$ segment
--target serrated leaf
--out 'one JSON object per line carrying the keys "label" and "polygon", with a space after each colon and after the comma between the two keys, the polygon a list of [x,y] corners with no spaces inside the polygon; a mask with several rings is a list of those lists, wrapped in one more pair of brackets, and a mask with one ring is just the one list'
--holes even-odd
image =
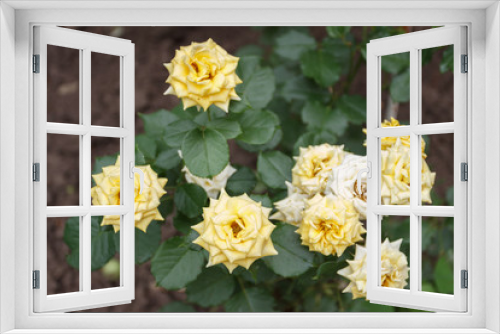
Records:
{"label": "serrated leaf", "polygon": [[296,142],[294,146],[293,153],[294,156],[298,156],[300,151],[300,146],[305,148],[311,145],[319,145],[324,143],[333,144],[337,143],[337,137],[333,133],[326,131],[322,131],[318,133],[317,131],[310,131],[312,132],[307,132],[300,136]]}
{"label": "serrated leaf", "polygon": [[312,100],[316,100],[320,101],[324,103],[330,99],[330,95],[327,89],[319,88],[312,80],[307,78],[303,76],[299,76],[286,81],[283,85],[281,89],[281,95],[287,102],[291,102],[295,100],[302,101]]}
{"label": "serrated leaf", "polygon": [[195,184],[183,184],[176,189],[174,196],[174,200],[176,208],[185,215],[189,218],[194,218],[201,215],[203,212],[203,208],[207,203],[208,198],[206,193],[203,188]]}
{"label": "serrated leaf", "polygon": [[327,26],[326,29],[328,35],[333,38],[339,38],[343,37],[348,33],[350,32],[351,28],[350,26]]}
{"label": "serrated leaf", "polygon": [[254,288],[246,288],[238,293],[232,296],[225,304],[225,308],[226,312],[272,312],[274,307],[274,300],[269,292],[262,288],[252,287]]}
{"label": "serrated leaf", "polygon": [[201,273],[204,263],[204,257],[202,252],[191,250],[184,238],[177,237],[173,237],[160,245],[151,262],[151,271],[156,280],[157,284],[168,290],[177,290],[182,288],[194,280]]}
{"label": "serrated leaf", "polygon": [[392,74],[395,75],[405,70],[409,70],[410,64],[410,56],[409,52],[404,52],[402,53],[394,54],[383,56],[381,60],[381,66],[383,70]]}
{"label": "serrated leaf", "polygon": [[180,147],[184,139],[189,132],[197,127],[197,124],[192,121],[193,120],[185,119],[184,120],[180,120],[173,122],[166,127],[164,131],[163,142],[164,140],[165,144],[171,147],[176,148]]}
{"label": "serrated leaf", "polygon": [[321,293],[308,293],[304,299],[303,310],[305,312],[334,312],[338,311],[337,303],[335,299]]}
{"label": "serrated leaf", "polygon": [[228,194],[232,196],[236,196],[245,193],[249,194],[255,186],[257,181],[256,177],[254,173],[250,168],[243,166],[238,169],[228,180],[225,188]]}
{"label": "serrated leaf", "polygon": [[186,135],[181,148],[184,160],[191,173],[197,176],[205,178],[213,177],[221,172],[227,165],[229,161],[229,148],[225,137],[217,131],[212,129],[194,129]]}
{"label": "serrated leaf", "polygon": [[342,68],[332,55],[321,50],[311,50],[303,54],[300,59],[301,61],[301,67],[304,75],[314,80],[319,85],[323,87],[328,87],[334,85],[340,79],[342,72]]}
{"label": "serrated leaf", "polygon": [[253,200],[262,204],[262,206],[269,208],[273,208],[273,205],[271,200],[267,194],[251,194],[250,197]]}
{"label": "serrated leaf", "polygon": [[233,293],[235,286],[235,281],[232,275],[229,274],[226,270],[219,267],[211,267],[209,268],[205,268],[196,280],[187,285],[186,289],[187,299],[189,301],[204,307],[216,306],[226,301]]}
{"label": "serrated leaf", "polygon": [[[333,56],[338,64],[348,64],[351,60],[351,51],[349,46],[344,43],[341,39],[335,38],[325,38],[322,42],[322,50],[327,53]],[[349,66],[342,66],[342,74],[347,74],[348,70],[349,70]]]}
{"label": "serrated leaf", "polygon": [[178,166],[181,161],[181,159],[178,153],[178,149],[176,148],[172,148],[163,151],[158,154],[154,163],[154,166],[165,171],[174,168]]}
{"label": "serrated leaf", "polygon": [[135,136],[135,142],[139,149],[144,155],[147,159],[151,160],[155,159],[156,155],[157,145],[155,141],[151,138],[143,134]]}
{"label": "serrated leaf", "polygon": [[[144,154],[139,148],[137,144],[135,147],[135,164],[138,165],[145,165],[146,163],[146,159]],[[94,183],[93,184],[94,186]]]}
{"label": "serrated leaf", "polygon": [[435,266],[434,274],[434,278],[437,288],[437,293],[453,294],[454,290],[454,285],[453,287],[454,280],[453,273],[453,269],[445,257],[440,257],[438,261]]}
{"label": "serrated leaf", "polygon": [[293,162],[291,158],[279,151],[267,151],[259,154],[257,164],[257,169],[261,179],[267,186],[276,189],[282,189],[286,188],[285,181],[291,181],[291,170],[293,166]]}
{"label": "serrated leaf", "polygon": [[262,109],[271,101],[275,88],[275,80],[273,72],[270,68],[260,67],[260,58],[253,56],[246,56],[240,58],[236,72],[243,82],[236,86],[235,90],[242,101],[233,101],[230,106],[230,112],[240,112],[249,107],[256,109]]}
{"label": "serrated leaf", "polygon": [[136,228],[135,231],[135,263],[140,264],[144,263],[150,259],[157,249],[161,241],[161,224],[157,221],[152,221],[148,227],[146,233]]}
{"label": "serrated leaf", "polygon": [[237,140],[237,144],[242,148],[247,151],[251,152],[255,152],[255,153],[263,151],[271,150],[275,148],[279,145],[281,141],[283,136],[283,132],[280,127],[276,127],[273,136],[267,143],[259,145],[248,144],[239,140]]}
{"label": "serrated leaf", "polygon": [[264,50],[260,47],[258,45],[250,44],[251,45],[246,45],[239,48],[235,55],[238,57],[252,56],[256,56],[260,57],[264,56]]}
{"label": "serrated leaf", "polygon": [[288,224],[278,223],[271,236],[274,246],[278,253],[276,256],[264,257],[263,260],[270,269],[277,274],[286,277],[291,277],[300,275],[304,273],[313,266],[313,262],[314,254],[301,244],[300,236],[295,232],[297,227]]}
{"label": "serrated leaf", "polygon": [[187,234],[185,235],[190,234],[192,230],[191,226],[195,225],[202,221],[202,218],[198,216],[193,218],[190,218],[186,216],[179,212],[178,212],[174,218],[173,219],[173,223],[175,228],[182,233]]}
{"label": "serrated leaf", "polygon": [[362,124],[366,122],[366,98],[362,96],[358,95],[343,95],[338,102],[338,107],[341,112],[349,119],[349,121],[355,124]]}
{"label": "serrated leaf", "polygon": [[207,127],[215,130],[222,134],[226,139],[231,139],[235,138],[241,134],[242,132],[241,128],[238,122],[226,119],[218,119],[211,121],[206,124]]}
{"label": "serrated leaf", "polygon": [[164,109],[160,110],[150,114],[139,114],[139,117],[143,120],[144,124],[145,131],[147,135],[154,138],[162,136],[166,127],[171,123],[179,119],[179,117],[172,113]]}
{"label": "serrated leaf", "polygon": [[311,101],[306,104],[302,110],[302,119],[308,126],[309,131],[313,130],[326,131],[333,133],[336,136],[342,136],[349,125],[347,117],[337,109],[333,110],[327,106],[322,104],[317,101]]}
{"label": "serrated leaf", "polygon": [[118,153],[118,151],[116,155],[111,155],[100,157],[96,157],[95,159],[94,166],[92,172],[93,175],[102,173],[102,168],[105,167],[110,166],[114,166],[116,162]]}
{"label": "serrated leaf", "polygon": [[259,145],[260,144],[264,144],[271,140],[275,131],[275,127],[279,124],[279,120],[277,116],[271,112],[266,110],[256,110],[248,109],[237,118],[242,130],[242,134],[237,137],[237,139],[249,144]]}
{"label": "serrated leaf", "polygon": [[316,48],[316,40],[307,33],[293,30],[287,32],[280,36],[276,38],[276,44],[274,48],[274,52],[281,57],[288,60],[297,61],[301,56],[305,52]]}
{"label": "serrated leaf", "polygon": [[406,71],[394,77],[390,85],[390,91],[391,99],[396,102],[408,102],[410,98],[410,75],[409,71]]}
{"label": "serrated leaf", "polygon": [[161,308],[160,308],[158,312],[179,313],[187,313],[196,312],[196,311],[192,306],[179,301],[173,301],[165,305]]}

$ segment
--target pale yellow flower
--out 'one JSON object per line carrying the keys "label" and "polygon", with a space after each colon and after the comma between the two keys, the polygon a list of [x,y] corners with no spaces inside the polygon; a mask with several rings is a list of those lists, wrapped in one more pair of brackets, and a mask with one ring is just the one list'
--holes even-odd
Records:
{"label": "pale yellow flower", "polygon": [[[404,145],[402,140],[398,137],[394,144],[381,152],[381,197],[383,205],[410,205],[410,150],[408,146]],[[436,174],[430,170],[424,158],[422,156],[422,163],[421,200],[425,203],[431,203],[430,192],[434,184]]]}
{"label": "pale yellow flower", "polygon": [[[387,239],[381,244],[381,286],[403,289],[407,284],[408,275],[409,269],[406,255],[400,251],[402,239],[391,242]],[[367,251],[365,247],[356,244],[356,251],[354,259],[347,261],[348,266],[338,271],[338,274],[346,278],[350,281],[349,285],[342,291],[345,293],[352,292],[352,298],[355,299],[363,297],[366,298],[367,270]]]}
{"label": "pale yellow flower", "polygon": [[[409,148],[410,146],[410,136],[400,136],[402,137],[385,137],[381,138],[381,150],[385,150],[389,148],[397,142],[395,141],[399,138],[401,142],[401,144]],[[383,127],[397,127],[401,126],[398,120],[392,117],[390,121],[386,120],[383,121],[381,125]],[[422,157],[426,159],[425,148],[426,144],[424,140],[422,139],[421,138],[421,143]]]}
{"label": "pale yellow flower", "polygon": [[275,202],[274,204],[277,210],[270,218],[282,221],[296,226],[300,224],[302,220],[302,213],[305,207],[305,202],[310,196],[301,192],[300,189],[294,186],[289,182],[285,181],[288,191],[287,197],[280,201]]}
{"label": "pale yellow flower", "polygon": [[367,197],[367,173],[362,173],[360,180],[360,187],[358,187],[357,180],[358,172],[362,169],[367,168],[367,161],[366,156],[360,156],[352,154],[348,154],[339,166],[333,168],[330,178],[328,180],[325,192],[327,194],[332,194],[346,200],[351,200],[354,207],[359,214],[361,219],[366,219]]}
{"label": "pale yellow flower", "polygon": [[305,193],[311,195],[324,192],[328,178],[333,168],[341,164],[346,154],[343,149],[343,145],[338,146],[334,145],[325,144],[320,145],[310,146],[307,148],[300,148],[300,153],[298,157],[294,157],[296,163],[292,170],[292,184],[300,189]]}
{"label": "pale yellow flower", "polygon": [[[167,192],[163,189],[167,182],[167,178],[159,178],[156,172],[148,165],[146,166],[139,166],[135,167],[142,170],[144,174],[144,181],[145,187],[140,195],[140,179],[138,174],[135,174],[134,182],[135,194],[134,201],[135,217],[135,227],[145,232],[152,220],[165,220],[157,209],[160,204],[160,198]],[[92,201],[93,205],[120,205],[120,160],[119,156],[115,164],[101,168],[103,172],[92,176],[96,184],[91,190]],[[101,225],[112,225],[116,233],[120,230],[120,215],[107,215],[103,217]]]}
{"label": "pale yellow flower", "polygon": [[254,261],[260,258],[278,254],[273,245],[271,234],[275,227],[268,219],[271,209],[265,207],[249,198],[246,194],[231,198],[223,189],[218,200],[210,199],[210,206],[203,209],[203,216],[204,220],[191,228],[199,233],[199,237],[193,242],[201,246],[209,252],[209,258],[207,267],[223,263],[231,273],[238,265],[248,269]]}
{"label": "pale yellow flower", "polygon": [[182,170],[185,174],[186,181],[189,183],[193,183],[198,185],[204,189],[209,197],[216,199],[222,189],[226,188],[227,181],[237,170],[229,164],[219,174],[211,178],[203,178],[193,175],[185,165]]}
{"label": "pale yellow flower", "polygon": [[309,250],[319,252],[326,256],[335,254],[340,257],[347,247],[363,239],[360,235],[367,232],[359,220],[359,216],[350,201],[341,199],[332,195],[322,196],[318,194],[311,199],[307,201],[305,210],[303,214],[303,219],[297,231],[301,236],[302,244],[308,246]]}
{"label": "pale yellow flower", "polygon": [[169,78],[165,81],[171,85],[164,94],[170,94],[175,95],[181,99],[183,103],[184,109],[195,106],[199,109],[203,108],[206,112],[210,106],[214,105],[227,112],[230,100],[240,100],[235,91],[235,87],[242,82],[235,72],[238,64],[239,58],[228,54],[225,50],[215,43],[212,39],[208,39],[206,42],[200,43],[193,42],[191,45],[182,47],[176,51],[175,56],[170,63],[164,65],[169,72]]}

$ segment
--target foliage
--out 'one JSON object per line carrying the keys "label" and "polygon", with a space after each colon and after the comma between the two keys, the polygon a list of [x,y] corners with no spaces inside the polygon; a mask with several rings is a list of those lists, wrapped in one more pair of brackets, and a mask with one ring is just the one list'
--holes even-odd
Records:
{"label": "foliage", "polygon": [[[365,156],[363,128],[366,118],[366,97],[352,94],[351,88],[356,78],[365,74],[361,70],[365,63],[365,46],[369,40],[407,32],[403,28],[364,27],[355,35],[350,27],[327,27],[325,37],[319,41],[304,27],[260,27],[261,37],[259,45],[246,45],[236,53],[240,57],[237,73],[243,82],[235,88],[242,101],[231,101],[228,114],[213,105],[205,112],[190,108],[184,111],[181,102],[176,108],[140,115],[146,132],[136,136],[136,164],[150,164],[160,177],[168,177],[167,194],[161,200],[159,209],[166,222],[156,221],[148,227],[147,233],[136,230],[136,264],[150,263],[157,285],[167,290],[186,291],[187,301],[167,304],[159,311],[168,312],[191,312],[197,309],[236,312],[301,311],[305,312],[364,311],[403,311],[392,307],[381,307],[362,300],[352,300],[351,295],[341,293],[347,283],[336,273],[353,257],[354,247],[349,247],[342,256],[326,256],[312,252],[302,245],[295,226],[279,222],[271,236],[278,255],[257,260],[248,270],[239,267],[231,274],[221,265],[206,268],[208,253],[192,242],[198,235],[190,228],[202,220],[203,208],[208,205],[208,197],[203,187],[187,183],[181,170],[185,165],[194,176],[209,178],[218,174],[228,165],[230,157],[228,141],[232,141],[257,160],[256,171],[248,166],[237,166],[237,171],[227,181],[226,190],[230,196],[246,194],[270,208],[286,194],[285,181],[291,181],[291,170],[300,147],[325,143],[345,145],[345,149]],[[429,291],[452,293],[452,275],[453,219],[428,218],[422,226],[423,239],[423,287]],[[384,87],[395,104],[409,101],[409,58],[404,55],[386,56],[382,64],[383,73],[391,78],[390,84]],[[92,217],[92,270],[101,269],[119,250],[119,233],[115,234],[111,227],[99,226],[103,217]],[[66,224],[64,239],[70,250],[67,260],[72,267],[79,268],[79,218],[70,218]],[[404,238],[402,249],[409,257],[409,224],[391,222],[384,226],[383,234],[393,240]],[[440,66],[442,72],[453,71],[452,49],[445,49]],[[103,167],[115,163],[115,155],[96,158],[94,173],[99,173]],[[161,231],[164,224],[173,225],[176,235],[165,239]],[[435,198],[436,204],[444,204],[445,199]]]}

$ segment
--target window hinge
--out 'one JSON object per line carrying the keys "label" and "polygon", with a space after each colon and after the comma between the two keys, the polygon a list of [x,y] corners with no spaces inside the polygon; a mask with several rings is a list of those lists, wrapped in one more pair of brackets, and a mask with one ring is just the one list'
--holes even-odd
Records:
{"label": "window hinge", "polygon": [[40,73],[40,55],[38,54],[34,54],[33,57],[33,73]]}
{"label": "window hinge", "polygon": [[33,283],[32,284],[33,289],[40,289],[40,271],[38,270],[34,270],[32,276],[33,274],[32,279]]}
{"label": "window hinge", "polygon": [[466,163],[461,163],[461,181],[468,181],[468,164]]}
{"label": "window hinge", "polygon": [[468,56],[464,54],[462,55],[461,56],[461,73],[468,73]]}
{"label": "window hinge", "polygon": [[32,178],[34,182],[39,182],[40,180],[40,164],[38,163],[34,163],[33,166],[33,174]]}
{"label": "window hinge", "polygon": [[461,270],[461,288],[463,289],[467,289],[468,287],[468,271],[466,270]]}

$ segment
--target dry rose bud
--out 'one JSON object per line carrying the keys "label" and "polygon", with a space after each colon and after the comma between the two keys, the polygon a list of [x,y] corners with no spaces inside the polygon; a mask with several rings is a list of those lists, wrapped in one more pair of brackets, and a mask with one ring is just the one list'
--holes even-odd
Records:
{"label": "dry rose bud", "polygon": [[288,192],[288,196],[282,200],[274,203],[276,208],[278,211],[269,218],[278,220],[283,221],[292,225],[298,226],[302,220],[302,214],[305,207],[305,202],[310,196],[301,192],[299,189],[287,181],[286,182]]}

